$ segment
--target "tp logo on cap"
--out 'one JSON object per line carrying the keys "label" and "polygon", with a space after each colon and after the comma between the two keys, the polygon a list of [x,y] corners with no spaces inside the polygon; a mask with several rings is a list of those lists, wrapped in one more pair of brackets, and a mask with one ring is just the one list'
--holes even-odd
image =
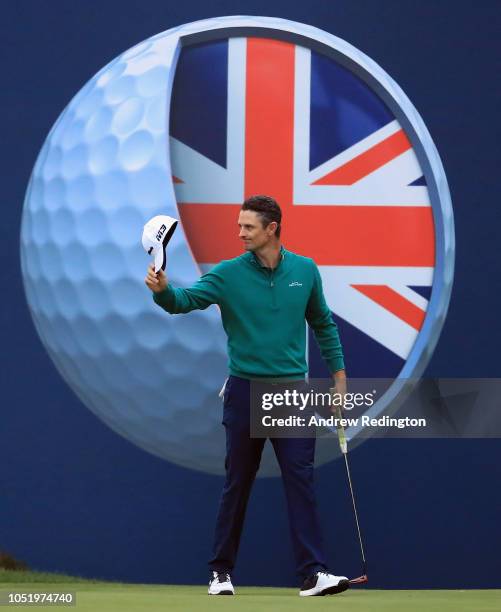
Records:
{"label": "tp logo on cap", "polygon": [[161,269],[165,271],[166,261],[165,249],[177,226],[178,221],[170,216],[162,215],[158,215],[149,220],[144,227],[142,237],[142,245],[146,252],[154,257],[155,273]]}

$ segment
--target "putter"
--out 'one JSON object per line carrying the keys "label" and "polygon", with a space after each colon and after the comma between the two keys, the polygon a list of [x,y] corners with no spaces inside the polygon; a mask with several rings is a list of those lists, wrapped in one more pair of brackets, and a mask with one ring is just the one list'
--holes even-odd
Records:
{"label": "putter", "polygon": [[[367,566],[364,548],[359,523],[354,494],[347,455],[348,453],[347,442],[345,432],[340,420],[342,418],[340,406],[336,406],[336,419],[338,419],[336,428],[341,451],[344,457],[351,496],[356,524],[362,559],[362,573],[359,577],[348,580],[350,584],[363,584],[368,582]],[[331,394],[335,392],[335,389],[331,389]]]}

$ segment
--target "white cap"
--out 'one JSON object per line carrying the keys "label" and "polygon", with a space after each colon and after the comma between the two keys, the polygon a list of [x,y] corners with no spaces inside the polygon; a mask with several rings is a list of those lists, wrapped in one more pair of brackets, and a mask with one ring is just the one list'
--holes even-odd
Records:
{"label": "white cap", "polygon": [[142,245],[146,252],[154,257],[155,273],[161,269],[164,270],[166,265],[166,260],[165,249],[177,226],[178,222],[176,219],[165,215],[158,215],[149,220],[144,227],[142,237]]}

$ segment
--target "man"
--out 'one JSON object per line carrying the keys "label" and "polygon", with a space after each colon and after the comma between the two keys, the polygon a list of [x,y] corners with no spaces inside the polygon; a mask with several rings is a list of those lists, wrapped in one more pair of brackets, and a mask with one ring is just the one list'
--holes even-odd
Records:
{"label": "man", "polygon": [[[306,343],[305,319],[313,330],[334,379],[337,393],[345,394],[346,382],[342,349],[337,329],[323,295],[321,279],[314,261],[285,250],[280,244],[281,211],[276,201],[269,196],[253,196],[245,201],[239,214],[238,224],[246,252],[240,256],[220,263],[188,289],[172,288],[162,270],[156,274],[150,265],[145,283],[153,292],[154,301],[171,314],[185,313],[195,309],[204,309],[213,303],[220,306],[223,325],[228,337],[229,369],[230,375],[225,387],[223,424],[226,430],[226,479],[217,516],[213,554],[209,564],[212,575],[209,585],[209,594],[234,594],[231,575],[236,559],[249,494],[258,469],[265,439],[250,437],[250,380],[304,380],[307,369],[305,354]],[[291,534],[298,572],[303,579],[300,596],[322,595],[341,592],[350,586],[347,577],[328,574],[323,552],[313,486],[315,437],[305,438],[275,438],[271,440],[281,471],[286,493]]]}

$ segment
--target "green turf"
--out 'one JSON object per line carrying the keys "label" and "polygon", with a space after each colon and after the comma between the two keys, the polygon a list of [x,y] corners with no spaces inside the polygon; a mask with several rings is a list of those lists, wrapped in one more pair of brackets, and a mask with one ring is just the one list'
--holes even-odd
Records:
{"label": "green turf", "polygon": [[[77,604],[75,610],[79,612],[189,612],[197,610],[207,611],[264,612],[292,612],[308,609],[320,611],[355,612],[499,612],[501,608],[501,590],[421,590],[417,591],[393,590],[373,590],[365,588],[354,588],[340,595],[305,599],[299,597],[297,589],[258,587],[236,587],[237,596],[208,597],[206,586],[143,585],[92,581],[67,576],[29,572],[10,572],[0,570],[0,591],[51,592],[71,591],[76,592]],[[44,609],[48,606],[37,606]]]}

